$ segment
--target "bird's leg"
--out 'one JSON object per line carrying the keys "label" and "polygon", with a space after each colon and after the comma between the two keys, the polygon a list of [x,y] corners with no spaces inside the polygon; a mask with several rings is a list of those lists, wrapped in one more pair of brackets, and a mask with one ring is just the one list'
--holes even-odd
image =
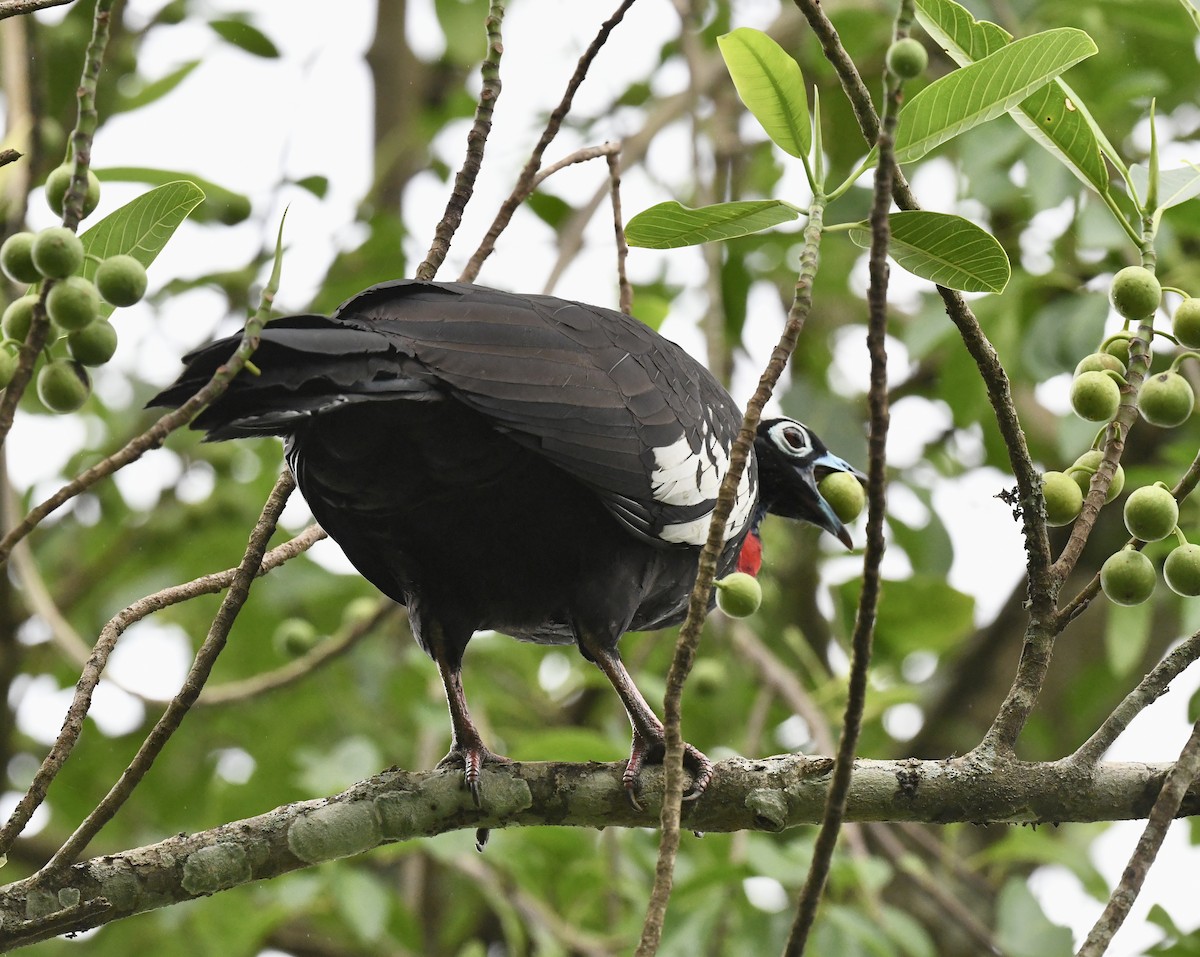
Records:
{"label": "bird's leg", "polygon": [[[634,683],[615,648],[589,646],[586,650],[609,680],[620,697],[629,717],[633,733],[631,752],[622,780],[628,800],[636,810],[643,810],[637,799],[639,773],[645,764],[661,762],[665,753],[665,734],[663,726]],[[685,742],[684,764],[693,774],[692,784],[684,799],[693,800],[701,795],[713,777],[713,764],[703,753]]]}
{"label": "bird's leg", "polygon": [[485,763],[508,762],[507,758],[493,753],[484,746],[482,739],[469,713],[461,678],[461,667],[438,660],[438,665],[444,686],[451,719],[452,731],[452,743],[450,752],[439,762],[438,767],[455,765],[461,760],[463,764],[465,781],[476,807],[481,805],[479,787],[480,772]]}

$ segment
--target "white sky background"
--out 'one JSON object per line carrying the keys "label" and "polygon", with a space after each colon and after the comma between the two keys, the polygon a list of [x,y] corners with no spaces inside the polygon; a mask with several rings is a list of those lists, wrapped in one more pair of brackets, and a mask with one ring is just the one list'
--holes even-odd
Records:
{"label": "white sky background", "polygon": [[[319,0],[208,0],[212,16],[244,11],[282,50],[281,60],[256,59],[220,41],[204,24],[190,23],[153,33],[140,58],[142,74],[152,79],[195,57],[204,62],[177,90],[151,107],[115,118],[99,134],[93,151],[96,167],[134,165],[193,171],[253,199],[254,220],[220,232],[185,224],[149,272],[153,289],[172,277],[241,266],[258,248],[271,243],[283,204],[290,205],[279,307],[300,307],[311,298],[333,254],[360,242],[352,212],[371,182],[371,90],[364,55],[373,33],[374,4],[342,3],[335,18]],[[481,176],[441,279],[455,278],[514,181],[584,49],[616,6],[615,0],[510,0],[504,26],[503,86]],[[990,616],[1022,573],[1023,553],[1017,527],[993,493],[1009,481],[994,471],[977,470],[954,482],[939,481],[934,500],[954,539],[956,560],[950,583],[976,597],[982,616]],[[209,338],[222,316],[220,295],[200,290],[174,299],[157,312],[144,305],[122,310],[117,321],[123,340],[115,363],[164,384],[175,377],[181,352]],[[577,94],[576,108],[598,113],[634,78],[649,74],[661,44],[679,30],[674,7],[663,0],[644,0],[633,7]],[[1183,926],[1195,919],[1194,875],[1200,859],[1177,824],[1134,913],[1109,952],[1116,957],[1137,954],[1160,936],[1141,920],[1150,903],[1161,902]],[[557,257],[549,229],[523,210],[484,267],[479,281],[517,291],[539,292]],[[1185,704],[1198,679],[1186,674],[1169,694],[1136,720],[1109,755],[1118,760],[1174,760],[1187,735]],[[17,485],[49,483],[85,431],[76,417],[40,418],[37,431],[18,425],[10,439]],[[647,161],[657,183],[639,169],[622,173],[625,216],[673,196],[668,189],[690,177],[690,147],[685,129],[664,134]],[[610,215],[604,209],[588,231],[588,244],[554,291],[565,297],[616,306]],[[1085,933],[1100,909],[1065,871],[1047,867],[1032,882],[1052,919]],[[431,176],[423,176],[408,191],[405,215],[413,237],[405,251],[410,267],[421,260],[450,188]],[[664,268],[683,285],[696,274],[696,249],[659,252],[632,249],[628,266],[632,278],[649,278]],[[175,480],[178,463],[164,450],[125,478],[122,493],[156,500],[158,486]],[[1097,865],[1114,883],[1143,825],[1117,825],[1096,846]],[[938,407],[922,402],[894,409],[893,438],[933,435],[945,426]],[[421,56],[437,55],[442,43],[430,0],[410,0],[410,42]],[[552,188],[574,198],[590,195],[608,175],[601,160],[559,173]],[[693,320],[705,304],[699,290],[664,330],[700,356],[704,347]],[[849,388],[865,391],[865,347],[853,341],[840,345],[835,375]],[[186,661],[169,635],[148,636],[138,644],[142,661],[160,644],[157,674],[181,675]],[[783,317],[773,296],[760,296],[763,310],[748,321],[748,342],[773,344]],[[915,188],[927,208],[953,210],[955,197],[937,189],[954,177],[917,174]],[[323,202],[298,189],[271,192],[281,173],[292,178],[328,174],[331,189]],[[764,26],[780,10],[776,0],[741,0],[735,26]],[[468,120],[438,135],[434,149],[454,170],[460,165]],[[98,218],[135,196],[141,188],[106,183]],[[57,730],[63,703],[48,687],[33,710]],[[655,94],[674,93],[688,82],[684,69],[660,70]],[[617,112],[603,135],[618,138],[638,128],[636,114]],[[119,402],[124,388],[118,376],[101,372],[96,385],[107,400]],[[551,162],[587,143],[564,131],[547,152]],[[894,301],[902,305],[914,295],[912,278],[893,267]],[[749,364],[735,382],[735,397],[744,402],[758,374]],[[799,169],[785,185],[790,200],[802,203],[808,192]],[[161,0],[127,0],[131,13],[149,16],[162,5]],[[920,445],[892,441],[895,461],[908,464]],[[50,213],[37,201],[31,206],[32,227],[51,225]],[[920,512],[914,497],[896,494],[892,507]],[[319,554],[340,568],[331,542]],[[306,520],[290,508],[290,524]],[[904,350],[893,344],[900,371]]]}

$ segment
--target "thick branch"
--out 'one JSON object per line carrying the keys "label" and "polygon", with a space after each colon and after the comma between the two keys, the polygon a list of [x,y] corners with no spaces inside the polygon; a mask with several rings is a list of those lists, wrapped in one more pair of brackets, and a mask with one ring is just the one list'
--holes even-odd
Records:
{"label": "thick branch", "polygon": [[[94,858],[41,880],[27,878],[0,889],[0,951],[279,875],[329,860],[363,853],[380,845],[462,829],[533,826],[650,827],[657,822],[663,782],[661,768],[644,771],[642,796],[649,806],[640,815],[629,806],[621,783],[622,763],[517,763],[485,766],[482,776],[483,809],[474,808],[460,771],[384,772],[332,798],[289,804],[259,816],[117,854]],[[1171,764],[1107,763],[1085,773],[1061,762],[1041,764],[1007,761],[985,764],[959,759],[942,761],[857,761],[846,807],[847,821],[997,822],[1026,823],[1136,819],[1148,816]],[[704,795],[684,808],[683,827],[698,831],[780,830],[821,820],[833,761],[823,757],[787,755],[758,759],[735,758],[724,761]],[[1180,815],[1200,814],[1200,789],[1193,785],[1184,797]]]}

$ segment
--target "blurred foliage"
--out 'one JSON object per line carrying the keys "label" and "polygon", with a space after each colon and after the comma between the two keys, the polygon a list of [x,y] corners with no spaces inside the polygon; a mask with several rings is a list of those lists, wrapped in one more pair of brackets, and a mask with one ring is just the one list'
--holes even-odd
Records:
{"label": "blurred foliage", "polygon": [[[655,864],[655,833],[540,828],[496,832],[481,858],[466,831],[376,852],[110,925],[87,937],[87,954],[254,955],[266,947],[298,954],[628,954],[639,929]],[[892,314],[893,402],[908,404],[892,484],[889,563],[861,753],[874,757],[958,754],[976,744],[1010,682],[1024,619],[991,620],[948,578],[967,534],[960,516],[939,511],[939,490],[975,477],[980,509],[1009,515],[998,495],[1014,484],[979,375],[931,290],[923,287]],[[300,682],[237,703],[195,709],[129,804],[92,845],[91,853],[113,852],[330,793],[387,766],[430,767],[448,747],[448,728],[437,674],[401,626],[387,626]],[[1007,292],[972,302],[1010,376],[1033,456],[1047,468],[1063,468],[1091,443],[1095,431],[1063,414],[1066,374],[1114,325],[1097,279],[1132,261],[1135,252],[1081,185],[1004,118],[946,145],[907,172],[918,192],[990,229],[1015,267]],[[68,622],[89,644],[109,617],[144,594],[234,565],[282,462],[274,441],[202,446],[193,435],[177,434],[125,483],[102,482],[32,536],[38,568]],[[865,832],[864,855],[840,854],[810,952],[878,957],[977,954],[980,946],[914,875],[950,891],[1011,956],[1068,954],[1071,935],[1050,922],[1024,880],[1036,867],[1064,867],[1100,900],[1108,893],[1088,854],[1103,826],[1020,829],[961,827],[924,830],[899,856]],[[454,171],[432,145],[437,133],[471,115],[486,2],[436,0],[444,53],[429,61],[413,54],[369,58],[376,91],[411,90],[410,129],[375,129],[378,177],[359,206],[347,243],[333,247],[312,308],[325,311],[371,282],[411,272],[408,222],[378,198],[430,187],[429,170],[448,190]],[[1019,37],[1063,24],[1085,28],[1102,51],[1067,77],[1129,163],[1146,161],[1143,124],[1151,97],[1174,146],[1198,154],[1200,84],[1193,27],[1177,0],[969,3]],[[522,759],[617,760],[628,754],[628,725],[604,678],[577,655],[482,635],[470,646],[464,676],[473,711],[491,747]],[[685,837],[662,954],[777,953],[791,920],[791,903],[806,871],[813,831]],[[775,523],[766,529],[766,604],[749,626],[797,676],[823,719],[836,729],[845,699],[842,666],[859,585],[853,564],[812,530]],[[1198,613],[1160,587],[1151,605],[1119,616],[1097,602],[1063,636],[1044,696],[1022,740],[1022,758],[1049,759],[1074,750]],[[862,251],[840,235],[825,240],[812,313],[780,401],[850,461],[865,463],[865,392],[841,343],[863,350]],[[710,289],[711,337],[740,366],[774,340],[754,311],[792,301],[800,236],[794,229],[738,238],[713,250],[711,278],[672,270],[636,281],[635,312],[657,327],[686,292]],[[732,650],[730,623],[715,615],[685,701],[685,737],[715,758],[814,748],[818,735]],[[803,205],[784,156],[742,125],[729,89],[717,84],[663,131],[693,137],[702,160],[648,173],[663,199],[690,204],[699,190],[730,200],[776,196]],[[203,50],[160,75],[142,73],[142,48],[197,26],[268,65],[282,50],[248,11],[210,20],[209,4],[176,0],[135,21],[119,4],[99,98],[100,119],[132,123],[147,105],[179,95]],[[214,686],[272,671],[288,661],[271,638],[280,620],[300,617],[328,636],[353,600],[374,594],[359,576],[332,571],[305,554],[257,583],[212,677]],[[40,688],[71,689],[80,669],[52,640],[18,583],[0,590],[0,637],[10,661],[3,737],[9,794],[22,791],[46,749],[48,723],[22,708]],[[162,706],[112,691],[136,717],[119,734],[92,720],[48,798],[49,817],[9,855],[8,878],[29,873],[69,834],[119,775]],[[92,6],[79,1],[58,15],[4,22],[29,34],[28,71],[37,122],[26,154],[33,184],[62,161]],[[715,37],[740,23],[742,6],[777,15],[806,78],[819,92],[827,163],[835,180],[851,172],[867,150],[834,75],[793,5],[700,3],[693,55],[719,65]],[[139,408],[160,382],[135,361],[77,417],[82,429],[57,477],[17,491],[21,511],[154,421]],[[660,101],[659,78],[688,75],[679,36],[662,36],[653,68],[565,124],[573,141],[607,136],[612,113],[645,118]],[[266,257],[260,243],[237,270],[158,277],[157,303],[202,293],[212,327],[244,317]],[[200,228],[211,244],[268,220],[283,187],[296,183],[320,203],[333,191],[322,169],[264,195],[247,183],[223,183]],[[156,661],[189,655],[207,632],[219,595],[172,607],[126,635]],[[892,29],[890,5],[830,2],[825,8],[873,91]],[[1173,432],[1137,429],[1126,452],[1127,487],[1177,478],[1196,452],[1194,424]],[[1200,291],[1200,218],[1193,200],[1166,212],[1157,247],[1163,283]],[[673,635],[629,635],[623,652],[648,700],[661,700]],[[111,178],[150,184],[184,174],[209,183],[208,151],[247,145],[183,143],[174,170],[113,169]],[[568,238],[588,197],[544,188],[528,204],[541,229]],[[1066,593],[1073,594],[1124,539],[1117,505],[1108,509]],[[1200,954],[1187,914],[1152,913],[1164,938],[1152,954]],[[831,209],[831,223],[864,219],[870,191],[856,187]],[[988,607],[1020,605],[1021,583],[995,575]],[[49,428],[32,396],[16,429]],[[510,288],[537,290],[543,275],[502,276]],[[544,116],[561,95],[550,85],[532,109]],[[78,943],[38,944],[39,954],[78,953]],[[620,55],[626,26],[614,31],[607,55]],[[930,78],[953,67],[934,49]],[[491,212],[504,197],[492,192],[473,199]],[[21,228],[21,209],[9,208],[6,234]],[[1196,528],[1196,507],[1184,505],[1184,528]],[[141,354],[122,332],[125,355]]]}

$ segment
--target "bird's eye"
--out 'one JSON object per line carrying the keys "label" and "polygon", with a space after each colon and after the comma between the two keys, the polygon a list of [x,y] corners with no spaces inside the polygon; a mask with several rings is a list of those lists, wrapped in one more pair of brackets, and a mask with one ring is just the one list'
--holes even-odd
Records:
{"label": "bird's eye", "polygon": [[794,427],[790,427],[783,430],[782,434],[784,439],[790,448],[797,451],[804,451],[808,449],[809,445],[806,435],[800,430]]}

